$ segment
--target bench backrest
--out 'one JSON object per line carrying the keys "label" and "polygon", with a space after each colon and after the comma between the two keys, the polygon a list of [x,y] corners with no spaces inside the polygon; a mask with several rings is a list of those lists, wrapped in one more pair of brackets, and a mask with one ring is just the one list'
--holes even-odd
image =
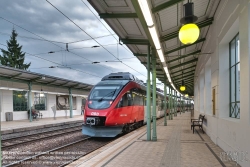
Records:
{"label": "bench backrest", "polygon": [[202,125],[205,117],[205,115],[201,115],[200,113],[199,120],[200,122],[201,120],[200,124]]}

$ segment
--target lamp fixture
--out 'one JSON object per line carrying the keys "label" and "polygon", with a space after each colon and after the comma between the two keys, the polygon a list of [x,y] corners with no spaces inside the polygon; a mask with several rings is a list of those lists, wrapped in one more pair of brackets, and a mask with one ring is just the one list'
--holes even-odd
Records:
{"label": "lamp fixture", "polygon": [[183,70],[182,72],[182,83],[180,87],[181,92],[182,91],[185,91],[186,88],[184,84],[183,75]]}
{"label": "lamp fixture", "polygon": [[182,80],[182,85],[180,86],[180,90],[183,91],[185,91],[186,88],[184,84],[184,80]]}
{"label": "lamp fixture", "polygon": [[195,42],[199,37],[200,32],[199,27],[195,24],[194,23],[198,18],[193,13],[193,3],[188,1],[188,3],[184,4],[184,12],[185,16],[179,21],[183,24],[184,24],[179,31],[179,37],[180,41],[184,44],[191,44]]}
{"label": "lamp fixture", "polygon": [[150,8],[149,4],[149,0],[137,0],[139,4],[140,8],[145,20],[148,27],[149,32],[153,41],[155,48],[157,51],[158,56],[161,62],[168,79],[169,82],[174,89],[178,92],[179,92],[175,87],[173,83],[172,82],[167,66],[165,63],[165,59],[159,38],[154,21],[153,17],[152,17],[153,15]]}
{"label": "lamp fixture", "polygon": [[156,51],[157,50],[161,49],[161,44],[160,46],[159,38],[156,31],[155,26],[150,27],[148,28],[154,43],[155,47]]}
{"label": "lamp fixture", "polygon": [[147,0],[138,0],[140,7],[145,19],[148,26],[153,26],[154,24],[151,14]]}

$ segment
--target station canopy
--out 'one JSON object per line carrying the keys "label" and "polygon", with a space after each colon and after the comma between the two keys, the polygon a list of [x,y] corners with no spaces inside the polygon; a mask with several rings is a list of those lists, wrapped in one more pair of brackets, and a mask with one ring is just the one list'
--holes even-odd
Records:
{"label": "station canopy", "polygon": [[[155,28],[158,33],[159,39],[164,56],[165,62],[162,63],[156,54],[157,61],[156,64],[156,77],[161,81],[169,84],[168,78],[163,76],[166,75],[163,66],[167,67],[173,84],[179,92],[193,96],[194,92],[194,86],[195,70],[199,57],[207,55],[211,53],[203,53],[202,51],[205,46],[205,41],[208,37],[208,31],[210,26],[213,22],[215,12],[221,0],[192,0],[194,7],[194,15],[198,17],[198,19],[195,23],[200,29],[200,35],[198,40],[194,43],[190,45],[182,45],[178,37],[178,34],[181,27],[180,19],[183,17],[184,9],[184,5],[189,1],[185,0],[144,0],[147,1],[151,10]],[[104,19],[107,23],[119,37],[121,42],[127,46],[147,69],[147,61],[148,45],[154,46],[145,18],[139,4],[138,0],[87,0],[99,14],[100,18]],[[186,89],[183,93],[179,89],[182,83],[183,79]]]}
{"label": "station canopy", "polygon": [[13,81],[11,82],[27,83],[32,82],[32,85],[41,85],[54,87],[59,88],[67,89],[71,88],[73,90],[79,91],[83,91],[87,92],[90,91],[93,86],[93,85],[88,84],[70,80],[65,79],[51,76],[37,73],[32,72],[19,69],[5,66],[0,65],[0,80]]}

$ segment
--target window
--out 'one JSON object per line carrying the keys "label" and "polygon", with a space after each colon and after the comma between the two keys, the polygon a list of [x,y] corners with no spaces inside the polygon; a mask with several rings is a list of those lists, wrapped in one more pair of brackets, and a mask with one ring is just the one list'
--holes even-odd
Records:
{"label": "window", "polygon": [[47,94],[41,93],[34,93],[34,108],[37,110],[46,110],[46,100]]}
{"label": "window", "polygon": [[229,54],[230,74],[230,111],[229,116],[235,118],[240,118],[240,58],[239,47],[240,43],[239,38],[239,34],[237,34],[229,44]]}
{"label": "window", "polygon": [[120,100],[117,106],[117,108],[125,107],[131,105],[131,97],[130,93],[125,93]]}
{"label": "window", "polygon": [[13,111],[27,111],[28,109],[28,92],[26,91],[13,91]]}

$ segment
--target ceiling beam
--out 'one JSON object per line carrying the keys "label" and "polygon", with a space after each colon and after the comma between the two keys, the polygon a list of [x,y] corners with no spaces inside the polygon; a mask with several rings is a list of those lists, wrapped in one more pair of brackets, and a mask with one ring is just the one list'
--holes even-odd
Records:
{"label": "ceiling beam", "polygon": [[[191,84],[195,83],[192,81],[195,81],[191,78],[192,79],[184,80],[184,84],[188,83],[187,84],[193,83]],[[181,81],[175,82],[177,84],[182,84],[182,79]]]}
{"label": "ceiling beam", "polygon": [[[141,64],[147,64],[147,62],[141,62]],[[156,65],[162,65],[160,63],[156,63]]]}
{"label": "ceiling beam", "polygon": [[174,81],[184,78],[188,76],[191,76],[195,74],[193,73],[190,74],[181,76],[177,78],[173,78],[173,82]]}
{"label": "ceiling beam", "polygon": [[138,18],[137,14],[135,13],[111,13],[113,14],[105,13],[101,13],[99,14],[100,18],[104,19],[119,18]]}
{"label": "ceiling beam", "polygon": [[22,73],[18,73],[18,74],[13,75],[9,77],[11,79],[16,77],[22,75]]}
{"label": "ceiling beam", "polygon": [[74,88],[80,85],[81,84],[74,84],[76,85],[71,85],[68,87]]}
{"label": "ceiling beam", "polygon": [[194,73],[194,70],[189,70],[191,71],[185,72],[182,74],[177,75],[175,76],[171,76],[172,79],[173,77],[173,79],[177,77],[182,76],[187,74]]}
{"label": "ceiling beam", "polygon": [[147,57],[147,54],[134,53],[134,56],[139,57],[139,56],[143,57]]}
{"label": "ceiling beam", "polygon": [[42,79],[42,77],[37,77],[32,79],[29,81],[34,82],[38,80]]}
{"label": "ceiling beam", "polygon": [[172,6],[178,3],[184,1],[182,0],[171,0],[169,1],[164,3],[153,8],[152,9],[152,13],[155,13],[167,8]]}
{"label": "ceiling beam", "polygon": [[164,53],[166,55],[179,50],[183,49],[196,44],[202,42],[206,40],[206,38],[203,38],[198,40],[192,44],[188,45],[183,45],[179,47],[168,51]]}
{"label": "ceiling beam", "polygon": [[[185,58],[189,56],[191,56],[195,54],[197,54],[201,52],[201,50],[197,50],[197,51],[190,53],[186,55],[180,55],[180,57],[173,59],[169,61],[166,62],[169,63]],[[171,57],[171,56],[170,55],[170,57]]]}
{"label": "ceiling beam", "polygon": [[184,83],[186,79],[187,80],[195,77],[193,76],[195,75],[191,74],[186,76],[185,76],[181,78],[179,78],[175,80],[172,81],[176,82],[184,80]]}
{"label": "ceiling beam", "polygon": [[122,39],[120,40],[124,43],[122,44],[127,44],[142,45],[149,45],[149,43],[150,45],[149,40],[145,39]]}
{"label": "ceiling beam", "polygon": [[61,86],[65,86],[71,81],[67,81],[69,82],[66,82],[62,84],[58,85]]}
{"label": "ceiling beam", "polygon": [[50,85],[53,83],[57,81],[58,80],[54,80],[45,84]]}
{"label": "ceiling beam", "polygon": [[[174,38],[178,37],[179,30],[175,31],[166,35],[162,36],[163,37],[160,37],[161,42],[162,42],[173,39]],[[207,26],[212,24],[213,22],[213,17],[209,18],[205,20],[201,21],[195,24],[197,24],[197,25],[200,29]]]}
{"label": "ceiling beam", "polygon": [[194,58],[196,59],[193,59],[189,61],[176,65],[169,68],[171,70],[172,70],[179,67],[186,65],[191,63],[199,61],[198,60],[198,58]]}
{"label": "ceiling beam", "polygon": [[195,65],[188,67],[184,69],[174,72],[171,72],[171,75],[184,71],[191,68],[195,68],[197,66]]}

